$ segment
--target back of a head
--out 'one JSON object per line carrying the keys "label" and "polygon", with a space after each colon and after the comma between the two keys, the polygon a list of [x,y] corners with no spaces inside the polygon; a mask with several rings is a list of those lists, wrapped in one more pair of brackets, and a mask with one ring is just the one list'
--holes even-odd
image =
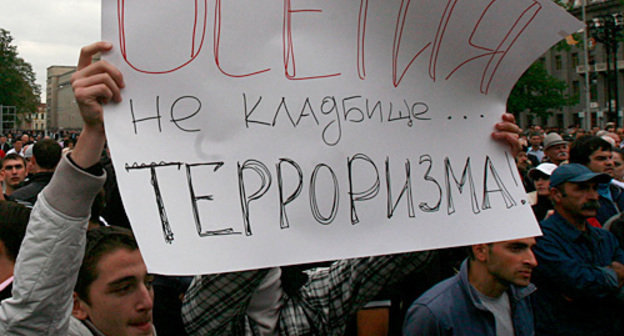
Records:
{"label": "back of a head", "polygon": [[578,163],[584,165],[589,164],[591,154],[598,150],[606,150],[611,151],[612,147],[610,143],[598,136],[587,135],[579,138],[575,140],[572,144],[570,148],[570,154],[569,163]]}
{"label": "back of a head", "polygon": [[24,237],[29,219],[31,210],[23,205],[10,201],[0,201],[0,242],[1,240],[7,249],[8,257],[14,262],[18,254],[21,243]]}
{"label": "back of a head", "polygon": [[126,249],[132,251],[137,250],[138,246],[132,232],[128,229],[115,226],[103,226],[87,231],[87,240],[84,259],[80,268],[78,278],[75,287],[75,291],[81,299],[90,304],[88,293],[90,284],[98,278],[97,270],[97,266],[100,260],[108,254],[121,249]]}
{"label": "back of a head", "polygon": [[62,150],[60,146],[56,141],[49,139],[44,139],[34,144],[33,149],[33,156],[34,156],[38,166],[44,169],[54,169],[60,160],[61,156]]}

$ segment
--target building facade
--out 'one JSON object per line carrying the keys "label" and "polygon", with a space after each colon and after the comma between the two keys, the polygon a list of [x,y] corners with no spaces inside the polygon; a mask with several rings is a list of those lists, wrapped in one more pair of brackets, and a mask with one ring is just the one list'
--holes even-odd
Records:
{"label": "building facade", "polygon": [[[520,122],[521,126],[525,127],[533,122],[550,126],[563,128],[573,125],[579,125],[585,128],[598,126],[603,127],[606,122],[613,121],[622,126],[622,116],[624,88],[624,82],[622,78],[624,67],[622,44],[617,38],[608,38],[606,43],[601,42],[600,27],[595,25],[596,20],[601,20],[606,16],[614,18],[618,14],[624,12],[624,5],[618,0],[576,0],[569,2],[572,8],[569,12],[581,20],[583,16],[583,1],[586,1],[585,16],[588,27],[588,39],[587,44],[588,54],[586,59],[583,37],[582,33],[576,34],[575,38],[580,40],[566,48],[553,48],[546,53],[541,58],[550,74],[566,83],[568,87],[568,94],[579,97],[579,101],[577,105],[553,111],[553,115],[545,123],[539,120],[533,120],[526,114],[522,115]],[[588,87],[585,76],[588,76]]]}
{"label": "building facade", "polygon": [[45,131],[47,126],[47,117],[46,104],[40,104],[37,109],[37,111],[20,115],[21,122],[20,123],[20,129],[31,131]]}
{"label": "building facade", "polygon": [[46,123],[48,131],[69,130],[81,129],[82,125],[82,121],[77,104],[74,97],[70,81],[72,75],[76,68],[73,66],[51,66],[47,68],[47,77],[46,90],[47,94],[46,105],[47,118]]}

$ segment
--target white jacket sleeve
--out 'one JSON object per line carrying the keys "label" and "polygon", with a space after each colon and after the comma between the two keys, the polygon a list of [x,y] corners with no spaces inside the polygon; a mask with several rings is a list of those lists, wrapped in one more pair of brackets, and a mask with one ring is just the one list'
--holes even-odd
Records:
{"label": "white jacket sleeve", "polygon": [[30,217],[25,238],[22,243],[15,265],[12,297],[3,301],[0,305],[0,335],[66,335],[72,308],[72,294],[82,260],[86,241],[86,231],[92,202],[105,180],[105,175],[94,176],[73,165],[67,158],[63,156],[51,181],[40,194]]}

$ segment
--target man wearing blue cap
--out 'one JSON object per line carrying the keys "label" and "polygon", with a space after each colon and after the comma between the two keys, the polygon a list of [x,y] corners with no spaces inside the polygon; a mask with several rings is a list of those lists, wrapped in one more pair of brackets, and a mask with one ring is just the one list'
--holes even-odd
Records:
{"label": "man wearing blue cap", "polygon": [[588,225],[587,219],[595,216],[599,206],[598,184],[608,182],[611,178],[606,174],[592,172],[589,168],[580,164],[566,164],[558,167],[552,174],[550,180],[550,195],[556,213],[540,223],[543,236],[537,239],[537,244],[534,250],[538,264],[533,273],[533,280],[539,289],[534,296],[536,334],[543,335],[622,335],[621,320],[622,312],[622,302],[617,299],[624,280],[624,252],[619,246],[616,238],[610,232]]}

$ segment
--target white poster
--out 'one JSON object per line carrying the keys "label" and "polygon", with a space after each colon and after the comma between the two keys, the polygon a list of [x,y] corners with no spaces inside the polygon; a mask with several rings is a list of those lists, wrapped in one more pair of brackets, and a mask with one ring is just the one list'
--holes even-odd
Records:
{"label": "white poster", "polygon": [[105,106],[106,129],[122,197],[149,271],[170,274],[210,273],[447,247],[539,235],[540,231],[529,206],[512,157],[505,145],[492,140],[490,135],[505,109],[507,95],[524,70],[552,44],[580,28],[582,24],[549,0],[362,0],[358,1],[268,0],[103,1],[103,39],[114,43],[114,50],[103,57],[121,69],[126,83],[122,103]]}

